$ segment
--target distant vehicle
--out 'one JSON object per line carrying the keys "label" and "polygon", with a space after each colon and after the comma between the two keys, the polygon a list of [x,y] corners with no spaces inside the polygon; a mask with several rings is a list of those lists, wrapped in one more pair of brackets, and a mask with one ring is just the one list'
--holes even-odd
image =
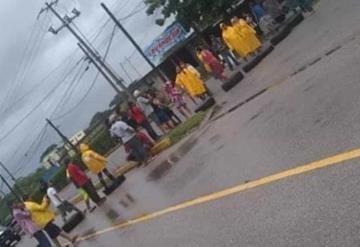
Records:
{"label": "distant vehicle", "polygon": [[3,247],[9,247],[13,246],[21,240],[21,237],[13,228],[9,227],[0,226],[0,246]]}

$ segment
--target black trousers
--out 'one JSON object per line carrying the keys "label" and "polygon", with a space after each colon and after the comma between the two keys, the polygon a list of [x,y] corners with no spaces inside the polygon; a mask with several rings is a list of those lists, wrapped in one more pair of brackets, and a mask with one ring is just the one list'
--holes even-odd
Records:
{"label": "black trousers", "polygon": [[159,140],[160,137],[159,136],[152,127],[148,120],[144,120],[140,125],[144,128],[151,138],[155,141]]}
{"label": "black trousers", "polygon": [[96,189],[91,180],[90,179],[87,183],[80,187],[87,192],[90,198],[93,202],[97,204],[101,202],[101,199],[96,190]]}

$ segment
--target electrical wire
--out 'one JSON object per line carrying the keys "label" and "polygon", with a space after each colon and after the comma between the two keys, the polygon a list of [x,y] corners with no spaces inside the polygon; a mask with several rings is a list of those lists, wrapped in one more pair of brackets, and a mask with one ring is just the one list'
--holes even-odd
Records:
{"label": "electrical wire", "polygon": [[[72,63],[67,60],[71,58],[75,55],[72,54],[63,60],[64,61],[52,70],[42,79],[32,88],[19,97],[16,101],[12,103],[12,105],[5,109],[4,110],[2,113],[6,114],[6,113],[17,105],[22,102],[29,96],[39,87],[46,83],[48,83],[50,77],[64,65],[67,65],[68,68],[70,64]],[[83,57],[79,59],[74,66],[78,66],[80,62],[85,58]]]}
{"label": "electrical wire", "polygon": [[26,43],[27,44],[24,49],[21,57],[23,58],[28,57],[28,59],[23,59],[17,69],[15,76],[10,85],[11,86],[1,105],[0,110],[4,107],[7,102],[8,104],[8,99],[11,99],[14,93],[18,87],[21,87],[23,80],[24,82],[26,71],[28,70],[29,66],[31,66],[34,61],[35,54],[39,52],[39,49],[43,40],[45,36],[45,34],[41,35],[42,32],[37,32],[37,28],[38,22],[36,19],[31,29],[29,37]]}
{"label": "electrical wire", "polygon": [[[66,112],[59,116],[53,119],[51,119],[55,121],[63,118],[67,116],[73,112],[75,110],[83,103],[90,93],[95,85],[97,81],[100,74],[100,72],[98,71],[94,79],[90,85],[90,86],[82,98],[71,108]],[[116,27],[115,25],[112,32],[112,36],[108,44],[106,51],[104,55],[103,60],[107,60],[106,59],[109,53],[116,31]]]}
{"label": "electrical wire", "polygon": [[73,70],[77,67],[74,67],[70,73],[65,76],[64,77],[63,79],[52,88],[50,92],[45,95],[46,96],[42,98],[40,102],[39,102],[18,122],[8,131],[0,138],[0,142],[4,141],[7,137],[11,135],[24,121],[28,118],[53,94],[63,83],[69,75],[69,74],[73,72]]}
{"label": "electrical wire", "polygon": [[[46,124],[42,129],[41,131],[36,137],[24,154],[24,157],[17,162],[19,164],[13,173],[15,177],[26,168],[26,166],[25,162],[27,162],[27,160],[32,160],[32,158],[33,158],[40,147],[42,142],[46,135],[46,130],[47,132],[48,125]],[[31,152],[30,156],[27,155]]]}
{"label": "electrical wire", "polygon": [[[20,172],[22,172],[26,167],[25,162],[30,161],[31,161],[39,149],[44,138],[46,134],[46,130],[48,126],[46,123],[38,135],[34,140],[25,153],[24,157],[19,161],[17,163],[19,164],[17,169],[16,170],[16,175]],[[85,73],[86,71],[83,66],[79,66],[79,68],[71,82],[70,82],[61,99],[57,105],[54,109],[52,114],[51,115],[52,118],[61,105],[64,103],[64,99],[66,99],[70,90],[71,90],[72,86],[78,82]],[[31,153],[31,155],[27,156],[28,153]],[[81,73],[82,71],[83,69],[83,73]]]}

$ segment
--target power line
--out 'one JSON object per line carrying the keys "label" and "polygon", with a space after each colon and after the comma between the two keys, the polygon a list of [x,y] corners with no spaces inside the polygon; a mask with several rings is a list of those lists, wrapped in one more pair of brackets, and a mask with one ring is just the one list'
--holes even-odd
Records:
{"label": "power line", "polygon": [[62,85],[64,81],[69,75],[76,67],[74,67],[72,71],[61,80],[59,84],[58,82],[45,97],[37,104],[16,124],[4,135],[0,138],[0,142],[4,141],[7,137],[13,133],[18,127],[40,107],[55,91]]}
{"label": "power line", "polygon": [[38,53],[40,47],[43,40],[45,36],[45,32],[41,37],[41,29],[40,32],[36,32],[37,23],[38,24],[39,24],[37,20],[36,19],[31,29],[30,35],[26,43],[27,44],[25,47],[21,57],[24,58],[28,57],[28,59],[23,59],[17,69],[17,71],[10,85],[12,85],[11,86],[6,96],[5,96],[1,106],[0,108],[1,110],[4,106],[12,96],[16,90],[17,87],[21,86],[23,81],[24,81],[27,70],[31,67],[35,57],[35,54]]}
{"label": "power line", "polygon": [[[79,101],[71,108],[66,112],[59,116],[51,120],[55,121],[61,119],[70,114],[81,105],[88,96],[95,85],[100,74],[100,72],[98,71],[94,79],[90,85],[90,86],[80,101]],[[105,61],[107,57],[111,47],[112,42],[116,32],[116,28],[114,25],[114,28],[112,32],[112,35],[110,39],[105,53],[103,59]]]}
{"label": "power line", "polygon": [[[71,61],[69,64],[69,58],[71,58],[75,55],[72,54],[63,60],[61,64],[60,64],[52,70],[32,88],[15,100],[16,101],[12,103],[12,105],[5,109],[4,110],[2,113],[6,113],[18,104],[25,100],[28,96],[29,96],[40,86],[49,81],[50,76],[51,76],[64,65],[68,65],[68,68],[71,63]],[[74,66],[76,66],[85,58],[83,57],[79,59]],[[75,48],[74,53],[76,50]]]}
{"label": "power line", "polygon": [[[26,151],[23,158],[18,161],[18,165],[14,173],[14,176],[16,176],[25,169],[26,165],[26,163],[25,165],[26,160],[31,161],[33,157],[40,147],[43,140],[46,135],[47,127],[47,123],[42,129],[40,133],[39,133]],[[30,156],[27,156],[33,148],[32,154]]]}
{"label": "power line", "polygon": [[54,108],[53,116],[59,109],[59,108],[61,109],[65,103],[71,96],[73,92],[73,89],[71,92],[71,90],[82,78],[87,71],[87,70],[84,69],[83,65],[86,64],[85,59],[84,60],[81,66],[79,66],[79,70],[78,70],[73,78],[64,92],[64,94],[62,98],[55,109]]}

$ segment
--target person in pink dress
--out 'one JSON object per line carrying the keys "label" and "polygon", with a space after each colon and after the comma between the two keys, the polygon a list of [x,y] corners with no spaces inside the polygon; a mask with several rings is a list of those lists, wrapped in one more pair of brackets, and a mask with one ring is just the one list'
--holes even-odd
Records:
{"label": "person in pink dress", "polygon": [[165,90],[168,94],[168,95],[171,100],[175,105],[180,114],[184,116],[185,118],[189,118],[192,114],[191,110],[188,107],[183,95],[184,95],[184,91],[176,86],[175,83],[170,82],[172,81],[167,81],[165,84]]}

